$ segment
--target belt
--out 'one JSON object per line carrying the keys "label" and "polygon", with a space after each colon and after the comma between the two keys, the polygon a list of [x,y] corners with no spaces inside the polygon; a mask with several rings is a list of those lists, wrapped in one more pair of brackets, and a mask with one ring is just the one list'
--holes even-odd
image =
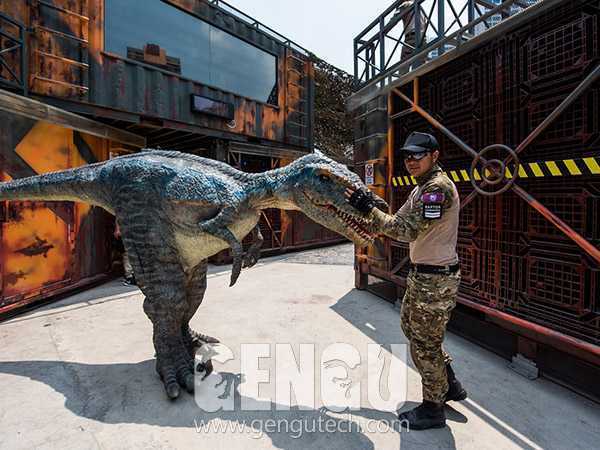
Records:
{"label": "belt", "polygon": [[421,264],[415,264],[411,263],[411,268],[415,271],[419,273],[428,274],[452,274],[457,272],[460,267],[459,263],[452,265],[441,266]]}

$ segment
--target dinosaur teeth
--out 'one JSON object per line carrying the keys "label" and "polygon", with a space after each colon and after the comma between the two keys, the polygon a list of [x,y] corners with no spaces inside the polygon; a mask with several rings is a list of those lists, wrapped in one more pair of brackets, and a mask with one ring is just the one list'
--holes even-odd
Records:
{"label": "dinosaur teeth", "polygon": [[360,238],[370,243],[374,241],[374,237],[367,231],[370,222],[362,218],[354,216],[344,211],[336,210],[337,215],[345,222],[347,226],[351,228]]}

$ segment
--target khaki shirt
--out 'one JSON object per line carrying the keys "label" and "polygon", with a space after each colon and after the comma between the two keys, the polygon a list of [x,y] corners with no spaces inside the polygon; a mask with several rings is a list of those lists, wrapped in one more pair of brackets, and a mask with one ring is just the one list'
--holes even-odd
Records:
{"label": "khaki shirt", "polygon": [[[440,265],[451,265],[459,262],[456,250],[459,220],[460,202],[459,196],[455,185],[442,171],[440,167],[436,165],[428,173],[417,179],[418,185],[413,189],[404,205],[392,217],[374,208],[371,213],[375,225],[379,232],[397,241],[409,242],[411,262],[417,264]],[[433,214],[424,214],[424,199],[427,204],[431,197],[423,194],[437,194],[433,197],[442,198],[441,207],[441,216],[437,218],[427,218]]]}

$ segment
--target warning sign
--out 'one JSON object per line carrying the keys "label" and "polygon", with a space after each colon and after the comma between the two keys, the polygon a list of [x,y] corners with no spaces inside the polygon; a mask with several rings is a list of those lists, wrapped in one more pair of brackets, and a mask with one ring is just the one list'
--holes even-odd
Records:
{"label": "warning sign", "polygon": [[374,183],[374,164],[372,163],[367,163],[365,166],[365,184],[368,185],[373,185]]}

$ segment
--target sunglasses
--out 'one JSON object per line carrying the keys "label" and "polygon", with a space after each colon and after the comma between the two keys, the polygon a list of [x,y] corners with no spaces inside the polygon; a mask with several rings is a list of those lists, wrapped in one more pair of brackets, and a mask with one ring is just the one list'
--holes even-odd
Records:
{"label": "sunglasses", "polygon": [[414,160],[418,161],[421,160],[426,157],[429,153],[430,152],[426,152],[414,153],[408,152],[404,154],[404,160]]}

